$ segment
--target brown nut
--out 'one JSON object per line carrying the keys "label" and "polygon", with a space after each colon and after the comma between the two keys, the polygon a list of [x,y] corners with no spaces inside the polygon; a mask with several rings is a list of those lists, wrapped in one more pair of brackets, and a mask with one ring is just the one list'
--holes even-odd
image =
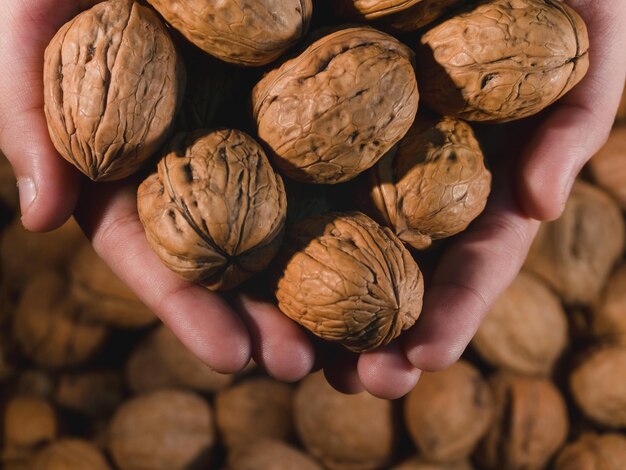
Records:
{"label": "brown nut", "polygon": [[472,341],[473,348],[491,365],[521,373],[547,375],[551,372],[557,359],[566,347],[568,335],[568,325],[567,318],[558,297],[539,280],[528,273],[521,272],[509,287],[499,298],[483,321]]}
{"label": "brown nut", "polygon": [[417,385],[406,397],[404,407],[404,417],[410,435],[420,451],[420,455],[430,462],[449,462],[468,458],[477,444],[487,431],[494,414],[494,399],[488,384],[482,377],[479,371],[467,362],[461,361],[444,371],[433,373],[424,373]]}
{"label": "brown nut", "polygon": [[47,442],[51,441],[56,437],[57,431],[57,420],[54,409],[45,401],[37,398],[27,397],[14,397],[7,402],[4,412],[4,423],[3,438],[5,448],[15,448],[30,449]]}
{"label": "brown nut", "polygon": [[267,64],[276,59],[293,46],[306,34],[311,18],[313,6],[311,0],[235,0],[217,2],[206,0],[147,0],[151,5],[173,26],[191,42],[206,52],[222,60],[235,64],[249,66],[258,66]]}
{"label": "brown nut", "polygon": [[418,50],[418,75],[421,93],[427,105],[442,115],[458,116],[471,121],[508,121],[536,114],[565,94],[583,78],[589,66],[587,29],[582,19],[572,8],[557,0],[496,0],[484,2],[437,25],[423,35]]}
{"label": "brown nut", "polygon": [[566,446],[559,454],[554,466],[554,470],[622,470],[623,466],[626,461],[626,436],[617,433],[607,434],[602,435],[592,434],[585,434],[576,441]]}
{"label": "brown nut", "polygon": [[348,181],[372,166],[405,135],[415,118],[419,97],[413,64],[414,56],[412,51],[392,37],[369,27],[351,27],[336,31],[316,41],[298,56],[267,74],[254,88],[252,97],[254,117],[257,123],[259,136],[271,149],[270,156],[281,171],[291,178],[303,182],[332,184]]}
{"label": "brown nut", "polygon": [[394,451],[396,436],[391,401],[376,398],[366,393],[355,395],[345,395],[333,389],[326,381],[322,373],[318,373],[305,378],[300,384],[294,399],[294,418],[299,436],[305,448],[327,468],[334,470],[365,470],[381,468],[387,468]]}
{"label": "brown nut", "polygon": [[212,290],[227,290],[235,287],[256,273],[265,269],[280,247],[286,216],[286,197],[282,179],[274,172],[261,147],[251,137],[240,131],[223,129],[178,135],[171,143],[167,154],[158,164],[158,172],[143,182],[138,191],[139,216],[146,230],[147,237],[153,249],[168,267],[186,279],[199,283]]}
{"label": "brown nut", "polygon": [[573,397],[578,405],[586,415],[595,421],[606,426],[616,428],[626,427],[626,373],[626,345],[608,345],[588,354],[582,362],[572,373],[570,377],[570,386]]}
{"label": "brown nut", "polygon": [[429,248],[433,240],[449,237],[463,231],[484,210],[491,187],[491,173],[486,169],[483,154],[470,126],[462,121],[452,118],[433,119],[419,115],[414,124],[400,144],[379,161],[370,171],[367,186],[369,205],[373,208],[372,216],[380,222],[390,227],[400,239],[417,249]]}
{"label": "brown nut", "polygon": [[111,469],[101,451],[88,441],[77,439],[67,439],[67,438],[55,442],[51,444],[37,453],[32,462],[31,470],[109,470]]}
{"label": "brown nut", "polygon": [[474,470],[473,466],[469,462],[464,460],[455,462],[437,463],[430,462],[423,458],[419,457],[413,457],[392,468],[392,470]]}
{"label": "brown nut", "polygon": [[228,470],[322,470],[322,467],[306,454],[295,448],[281,441],[272,439],[262,439],[241,448],[229,455],[229,461]]}
{"label": "brown nut", "polygon": [[609,340],[626,341],[626,264],[623,263],[614,271],[605,286],[604,291],[599,302],[594,306],[591,323],[592,335],[602,340]]}
{"label": "brown nut", "polygon": [[494,392],[496,404],[496,412],[493,424],[478,450],[478,457],[485,469],[512,469],[539,470],[545,468],[547,463],[565,441],[568,431],[568,417],[564,400],[557,388],[549,381],[545,379],[519,376],[508,373],[499,373],[489,380]]}
{"label": "brown nut", "polygon": [[359,352],[370,350],[388,343],[414,324],[421,311],[423,292],[423,277],[417,265],[408,251],[389,229],[381,227],[368,217],[357,211],[343,214],[333,213],[301,222],[294,227],[284,254],[286,262],[276,288],[276,295],[279,309],[286,315],[323,339],[340,343],[352,351]]}
{"label": "brown nut", "polygon": [[84,415],[91,418],[108,418],[121,402],[123,398],[124,388],[121,374],[114,370],[106,370],[102,371],[90,371],[79,373],[67,373],[59,376],[54,398],[55,403],[61,407]]}
{"label": "brown nut", "polygon": [[215,434],[212,411],[208,403],[195,394],[183,391],[171,390],[162,390],[135,398],[123,404],[114,415],[110,424],[108,448],[117,466],[123,470],[146,469],[167,470],[188,468],[192,463],[200,468],[207,466],[211,451],[215,443]]}
{"label": "brown nut", "polygon": [[158,148],[167,136],[182,98],[184,86],[184,68],[165,26],[153,11],[132,0],[110,0],[99,4],[77,16],[61,28],[46,49],[44,71],[45,110],[51,139],[58,152],[92,180],[107,181],[125,178],[135,172]]}
{"label": "brown nut", "polygon": [[575,183],[570,198],[560,219],[542,225],[525,262],[525,268],[541,278],[560,295],[567,304],[591,304],[597,299],[615,263],[621,256],[624,250],[625,229],[622,214],[613,200],[603,191],[581,181]]}
{"label": "brown nut", "polygon": [[618,203],[623,210],[626,210],[626,125],[614,127],[607,142],[603,147],[588,163],[588,169],[594,182],[608,192]]}

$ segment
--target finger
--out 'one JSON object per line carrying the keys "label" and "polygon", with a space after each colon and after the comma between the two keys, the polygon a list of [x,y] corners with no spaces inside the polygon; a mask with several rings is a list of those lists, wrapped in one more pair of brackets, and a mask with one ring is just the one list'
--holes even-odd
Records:
{"label": "finger", "polygon": [[371,352],[361,354],[358,363],[358,375],[363,386],[370,394],[383,399],[398,399],[410,392],[418,382],[421,372],[410,363],[400,345],[395,342]]}
{"label": "finger", "polygon": [[325,352],[324,375],[329,384],[338,391],[345,394],[357,394],[363,392],[364,388],[359,378],[357,367],[359,356],[339,346],[330,345],[325,347]]}
{"label": "finger", "polygon": [[584,165],[605,143],[612,125],[624,86],[626,74],[626,62],[622,59],[626,46],[626,11],[623,7],[623,0],[594,1],[584,0],[573,0],[568,3],[577,9],[588,25],[590,41],[590,68],[588,74],[578,86],[558,102],[534,135],[521,159],[518,183],[522,207],[530,216],[542,220],[552,220],[558,218],[562,212],[576,177]]}
{"label": "finger", "polygon": [[222,373],[234,373],[245,367],[249,361],[251,348],[249,336],[243,323],[222,297],[190,282],[184,280],[164,266],[148,245],[143,228],[138,218],[136,206],[136,192],[133,187],[116,184],[88,184],[81,197],[77,212],[77,218],[98,253],[112,269],[138,296],[176,335],[188,348],[213,369]]}
{"label": "finger", "polygon": [[79,187],[79,174],[55,150],[50,140],[43,110],[43,57],[45,48],[59,27],[78,11],[76,2],[61,2],[53,0],[37,0],[26,2],[18,0],[6,0],[0,3],[0,27],[2,34],[0,45],[0,67],[3,71],[0,79],[0,146],[13,167],[18,183],[23,224],[28,230],[41,231],[57,228],[69,218],[75,206]]}
{"label": "finger", "polygon": [[298,381],[311,372],[315,361],[315,352],[313,346],[301,327],[280,312],[275,304],[247,295],[242,294],[235,297],[232,302],[233,307],[244,321],[250,334],[253,347],[253,358],[260,365],[273,377],[281,381],[292,382]]}

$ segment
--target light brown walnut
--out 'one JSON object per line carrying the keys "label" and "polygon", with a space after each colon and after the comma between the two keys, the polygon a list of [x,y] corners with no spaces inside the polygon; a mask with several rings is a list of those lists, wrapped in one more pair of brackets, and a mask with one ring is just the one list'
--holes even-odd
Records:
{"label": "light brown walnut", "polygon": [[132,0],[110,0],[99,4],[77,16],[61,28],[50,43],[45,53],[44,80],[45,111],[51,139],[58,152],[92,180],[107,181],[125,178],[135,172],[161,145],[169,132],[182,99],[184,88],[184,68],[173,43],[165,26],[153,11]]}
{"label": "light brown walnut", "polygon": [[413,325],[421,312],[423,292],[423,276],[409,252],[388,228],[383,228],[366,216],[357,212],[334,213],[300,222],[291,232],[283,254],[283,270],[276,287],[278,306],[283,313],[323,339],[339,343],[356,352],[367,351],[387,344]]}
{"label": "light brown walnut", "polygon": [[589,42],[586,26],[578,14],[565,3],[555,0],[496,0],[483,2],[436,25],[422,36],[418,50],[418,79],[422,96],[427,105],[442,115],[456,116],[473,121],[508,121],[536,114],[559,99],[579,82],[587,72],[589,64],[588,50]]}
{"label": "light brown walnut", "polygon": [[469,461],[464,460],[455,462],[438,463],[434,463],[418,456],[407,460],[398,465],[394,466],[391,470],[474,470],[474,468]]}
{"label": "light brown walnut", "polygon": [[313,7],[312,0],[236,0],[222,1],[198,0],[147,0],[174,28],[179,31],[191,42],[206,52],[224,61],[239,65],[258,66],[267,64],[276,59],[293,46],[306,34],[311,18]]}
{"label": "light brown walnut", "polygon": [[64,438],[51,444],[37,453],[33,459],[31,470],[109,470],[111,469],[101,451],[88,441],[77,439]]}
{"label": "light brown walnut", "polygon": [[484,156],[471,128],[467,123],[454,118],[433,118],[419,115],[404,139],[370,170],[366,186],[373,217],[391,228],[400,239],[418,250],[429,247],[433,241],[454,235],[464,230],[484,210],[491,187],[491,174],[485,166]]}
{"label": "light brown walnut", "polygon": [[284,442],[273,439],[261,439],[230,454],[229,455],[229,464],[225,470],[322,470],[322,467],[309,456],[299,450]]}
{"label": "light brown walnut", "polygon": [[622,470],[626,461],[626,436],[622,434],[610,433],[600,435],[588,433],[583,435],[574,442],[567,445],[559,454],[555,462],[554,470]]}
{"label": "light brown walnut", "polygon": [[599,301],[594,305],[591,322],[591,328],[593,336],[601,340],[618,341],[626,341],[626,264],[622,263],[612,274],[605,286],[603,293]]}
{"label": "light brown walnut", "polygon": [[282,172],[291,178],[302,182],[331,184],[348,181],[372,166],[405,135],[415,118],[419,97],[413,64],[415,55],[409,48],[391,36],[368,27],[359,26],[345,28],[331,33],[314,42],[302,53],[266,75],[254,88],[252,98],[259,137],[271,148],[270,156]]}
{"label": "light brown walnut", "polygon": [[281,246],[286,216],[286,195],[281,177],[274,172],[261,146],[245,133],[234,130],[221,129],[213,131],[199,131],[189,134],[180,134],[172,141],[158,166],[158,171],[143,182],[138,191],[138,209],[149,243],[165,265],[186,279],[203,285],[212,290],[230,290],[267,267]]}
{"label": "light brown walnut", "polygon": [[39,445],[52,441],[56,437],[58,430],[57,418],[54,410],[50,404],[44,400],[30,397],[15,397],[8,400],[4,408],[3,439],[5,448],[13,448],[32,449]]}
{"label": "light brown walnut", "polygon": [[602,148],[589,162],[587,167],[594,182],[608,192],[618,203],[622,210],[626,210],[626,125],[620,125],[613,129],[606,144]]}
{"label": "light brown walnut", "polygon": [[483,321],[472,341],[472,345],[482,358],[492,365],[521,373],[547,375],[553,370],[554,364],[566,347],[568,338],[568,321],[559,298],[537,278],[522,271],[496,302]]}

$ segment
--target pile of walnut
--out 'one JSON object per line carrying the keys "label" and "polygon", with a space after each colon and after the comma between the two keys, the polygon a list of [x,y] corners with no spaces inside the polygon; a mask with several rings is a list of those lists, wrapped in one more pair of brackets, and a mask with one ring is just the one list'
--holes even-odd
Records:
{"label": "pile of walnut", "polygon": [[414,0],[408,1],[238,0],[217,2],[205,0],[111,0],[99,2],[64,25],[48,45],[44,62],[45,109],[50,135],[59,153],[95,182],[124,179],[139,172],[145,178],[138,189],[138,212],[149,242],[164,264],[185,278],[213,290],[245,289],[247,280],[271,290],[281,311],[316,335],[360,353],[387,344],[415,323],[421,312],[424,287],[418,253],[466,230],[485,208],[491,187],[491,175],[470,121],[500,123],[532,116],[556,102],[583,78],[589,65],[587,28],[577,12],[557,0]]}

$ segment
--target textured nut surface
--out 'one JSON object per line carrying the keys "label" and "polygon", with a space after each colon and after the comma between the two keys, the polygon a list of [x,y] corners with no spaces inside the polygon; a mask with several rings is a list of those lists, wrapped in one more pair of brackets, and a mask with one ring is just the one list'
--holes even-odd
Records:
{"label": "textured nut surface", "polygon": [[568,322],[558,297],[539,280],[528,273],[521,272],[504,293],[500,296],[483,321],[472,341],[472,345],[485,360],[494,366],[528,374],[549,374],[552,370],[555,362],[566,346],[568,334]]}
{"label": "textured nut surface", "polygon": [[322,373],[308,376],[301,382],[294,398],[294,418],[299,436],[305,448],[326,467],[332,470],[366,470],[386,467],[394,448],[394,426],[391,402],[376,398],[366,393],[355,395],[345,395],[333,389],[326,381]]}
{"label": "textured nut surface", "polygon": [[574,184],[573,190],[561,218],[556,221],[542,225],[534,241],[524,267],[541,278],[558,293],[567,304],[589,304],[596,300],[602,289],[613,266],[623,253],[625,235],[624,220],[616,203],[603,191],[588,184],[579,181]]}
{"label": "textured nut surface", "polygon": [[336,3],[337,10],[340,15],[357,19],[373,19],[386,16],[394,13],[408,9],[417,4],[422,3],[423,0],[385,0],[381,1],[375,0],[338,0]]}
{"label": "textured nut surface", "polygon": [[28,448],[53,440],[57,433],[57,422],[54,410],[46,401],[40,399],[27,397],[16,397],[9,400],[6,405],[4,415],[4,423],[3,438],[5,447],[9,448],[14,447]]}
{"label": "textured nut surface", "polygon": [[206,52],[227,62],[241,65],[258,66],[271,62],[296,43],[306,34],[310,21],[313,7],[311,0],[234,0],[226,1],[192,0],[148,0],[168,22],[183,34],[187,39]]}
{"label": "textured nut surface", "polygon": [[568,431],[568,416],[564,400],[557,388],[548,380],[504,373],[498,373],[489,380],[494,392],[496,407],[495,419],[492,426],[479,448],[478,457],[486,469],[515,469],[538,470],[545,468],[547,463],[565,441]]}
{"label": "textured nut surface", "polygon": [[287,441],[293,434],[292,407],[293,390],[289,385],[267,378],[261,377],[247,380],[232,387],[222,390],[217,394],[215,402],[216,422],[218,431],[227,449],[244,448],[261,439],[268,437]]}
{"label": "textured nut surface", "polygon": [[162,390],[135,398],[123,404],[117,411],[110,424],[108,447],[116,463],[122,470],[145,469],[164,470],[185,468],[191,464],[200,465],[206,461],[215,442],[215,435],[212,410],[203,399],[192,393],[174,390]]}
{"label": "textured nut surface", "polygon": [[108,0],[82,13],[61,28],[46,50],[44,72],[45,109],[50,135],[57,150],[62,156],[93,180],[105,181],[124,178],[135,172],[161,144],[169,131],[184,90],[184,69],[165,26],[153,11],[131,0]]}
{"label": "textured nut surface", "polygon": [[333,32],[316,41],[298,56],[267,74],[253,89],[253,109],[259,136],[271,149],[270,155],[276,165],[288,176],[299,181],[315,183],[337,183],[350,180],[373,165],[407,132],[415,117],[419,97],[413,64],[413,52],[394,38],[369,27],[351,27]]}
{"label": "textured nut surface", "polygon": [[591,176],[596,183],[614,197],[622,209],[626,211],[626,125],[613,128],[607,142],[599,152],[589,161],[588,166]]}
{"label": "textured nut surface", "polygon": [[585,434],[576,441],[566,446],[560,453],[554,465],[554,470],[621,470],[626,462],[626,436],[615,433],[602,435],[592,434]]}
{"label": "textured nut surface", "polygon": [[349,349],[359,352],[373,349],[388,343],[414,324],[421,311],[423,292],[423,277],[417,265],[407,250],[388,228],[381,227],[368,217],[357,212],[343,214],[333,213],[301,222],[292,229],[284,255],[287,260],[276,288],[276,296],[280,310],[286,315],[323,339],[340,343]]}
{"label": "textured nut surface", "polygon": [[110,467],[101,452],[90,442],[78,439],[64,439],[55,442],[37,453],[32,462],[32,470],[110,470]]}
{"label": "textured nut surface", "polygon": [[369,171],[368,192],[374,211],[373,216],[382,223],[389,226],[401,240],[418,249],[428,248],[433,240],[452,236],[464,230],[484,209],[491,187],[491,173],[486,169],[483,154],[470,126],[462,121],[452,118],[444,118],[437,120],[419,115],[412,127],[396,148],[391,151]]}
{"label": "textured nut surface", "polygon": [[124,394],[124,386],[121,375],[118,371],[110,370],[99,371],[95,370],[79,373],[68,373],[58,376],[56,390],[54,394],[54,402],[60,406],[93,418],[108,418],[121,402]]}
{"label": "textured nut surface", "polygon": [[406,397],[404,407],[405,421],[411,437],[420,451],[420,455],[429,461],[438,462],[448,462],[467,458],[488,429],[494,413],[494,401],[492,391],[477,369],[465,361],[460,361],[442,372],[424,373],[417,385]]}
{"label": "textured nut surface", "polygon": [[415,457],[401,463],[400,465],[394,466],[392,470],[473,470],[473,466],[467,461],[462,461],[446,463],[433,463],[419,457]]}
{"label": "textured nut surface", "polygon": [[613,272],[606,285],[604,291],[598,304],[594,306],[592,318],[592,332],[595,337],[605,340],[626,340],[626,264],[622,264]]}
{"label": "textured nut surface", "polygon": [[497,0],[484,3],[440,23],[422,36],[418,54],[418,75],[421,94],[428,105],[442,115],[459,116],[467,120],[490,121],[506,121],[526,117],[539,112],[562,96],[581,80],[587,71],[589,62],[588,53],[589,42],[585,24],[578,14],[564,3],[554,0]]}
{"label": "textured nut surface", "polygon": [[573,396],[578,405],[586,415],[601,424],[611,427],[619,428],[626,427],[626,373],[626,346],[622,345],[604,347],[588,354],[581,364],[573,371],[570,377],[570,385]]}
{"label": "textured nut surface", "polygon": [[467,0],[422,0],[411,7],[389,16],[383,19],[384,23],[393,30],[399,33],[415,31],[436,20],[456,7],[467,3]]}
{"label": "textured nut surface", "polygon": [[139,216],[145,228],[147,237],[153,249],[168,267],[186,279],[202,284],[212,290],[226,290],[236,286],[267,266],[280,247],[286,216],[286,197],[282,180],[273,170],[262,149],[252,138],[240,131],[222,129],[214,131],[200,131],[189,134],[180,134],[170,144],[167,155],[159,162],[158,171],[143,182],[138,191]]}
{"label": "textured nut surface", "polygon": [[262,439],[240,449],[229,456],[229,463],[228,470],[322,470],[322,467],[309,456],[297,449],[281,441],[270,439]]}

